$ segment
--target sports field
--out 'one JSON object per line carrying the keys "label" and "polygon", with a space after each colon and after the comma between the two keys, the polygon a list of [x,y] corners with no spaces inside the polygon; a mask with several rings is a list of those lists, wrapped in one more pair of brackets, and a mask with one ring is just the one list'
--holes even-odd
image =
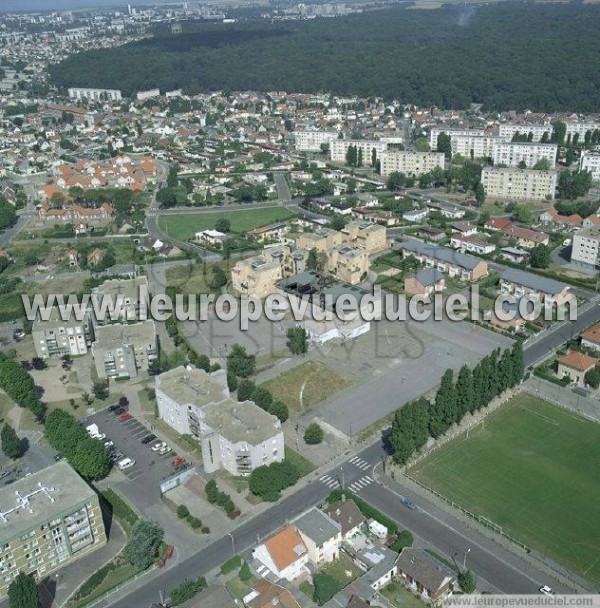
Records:
{"label": "sports field", "polygon": [[292,218],[296,215],[286,208],[278,207],[266,207],[255,209],[232,209],[225,211],[164,215],[159,218],[159,228],[170,236],[182,240],[193,238],[195,233],[201,231],[209,229],[215,229],[216,223],[219,219],[227,219],[230,223],[230,232],[237,234],[242,234],[252,229]]}
{"label": "sports field", "polygon": [[475,514],[484,516],[501,527],[503,531],[596,584],[600,583],[600,426],[526,393],[522,393],[487,418],[467,434],[453,441],[416,465],[409,471],[409,475]]}

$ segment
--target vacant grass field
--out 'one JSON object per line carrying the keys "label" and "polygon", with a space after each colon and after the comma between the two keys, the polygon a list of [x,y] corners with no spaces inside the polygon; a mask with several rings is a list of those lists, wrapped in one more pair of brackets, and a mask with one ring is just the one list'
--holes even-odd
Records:
{"label": "vacant grass field", "polygon": [[282,207],[267,207],[256,209],[236,209],[194,214],[189,213],[177,215],[164,215],[159,218],[159,228],[170,236],[183,240],[193,238],[195,233],[203,230],[214,229],[217,221],[224,218],[230,221],[230,229],[232,233],[241,234],[258,227],[295,217],[294,213]]}
{"label": "vacant grass field", "polygon": [[261,385],[271,391],[274,397],[286,403],[292,412],[302,412],[353,383],[350,378],[342,376],[326,365],[320,362],[309,361],[297,367],[283,373],[267,381]]}
{"label": "vacant grass field", "polygon": [[515,397],[505,406],[487,417],[484,423],[444,447],[411,469],[408,474],[477,515],[482,515],[501,527],[503,531],[596,584],[600,584],[600,520],[597,515],[600,496],[598,465],[600,461],[600,426],[524,392]]}

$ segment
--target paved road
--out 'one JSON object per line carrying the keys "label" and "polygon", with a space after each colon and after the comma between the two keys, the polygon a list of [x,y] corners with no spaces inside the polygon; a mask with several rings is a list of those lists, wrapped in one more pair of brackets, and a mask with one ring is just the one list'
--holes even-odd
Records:
{"label": "paved road", "polygon": [[21,211],[20,210],[18,218],[13,226],[0,233],[0,248],[3,248],[22,231],[29,222],[35,213],[35,209],[30,205],[29,205]]}
{"label": "paved road", "polygon": [[278,172],[274,174],[274,181],[277,189],[279,202],[284,205],[292,201],[292,196],[290,188],[288,183],[287,178],[285,173]]}

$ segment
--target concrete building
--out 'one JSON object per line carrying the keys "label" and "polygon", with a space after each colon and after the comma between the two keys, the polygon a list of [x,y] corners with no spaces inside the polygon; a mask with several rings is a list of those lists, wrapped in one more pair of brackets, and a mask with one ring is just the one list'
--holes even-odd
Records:
{"label": "concrete building", "polygon": [[499,142],[504,141],[501,137],[489,135],[473,135],[469,130],[464,133],[451,136],[451,147],[453,156],[458,154],[466,158],[476,159],[479,158],[489,158],[493,156],[494,145]]}
{"label": "concrete building", "polygon": [[506,141],[511,141],[515,134],[524,135],[531,135],[531,142],[540,142],[545,134],[549,142],[549,140],[553,130],[552,124],[517,124],[507,123],[505,124],[500,124],[498,129],[499,137]]}
{"label": "concrete building", "polygon": [[378,160],[388,148],[388,143],[377,140],[346,140],[334,139],[330,141],[330,157],[331,161],[345,163],[348,149],[351,145],[362,151],[363,165],[367,167],[371,165],[373,151],[374,149]]}
{"label": "concrete building", "polygon": [[566,130],[565,138],[566,142],[570,139],[572,143],[576,135],[577,137],[577,141],[582,144],[585,140],[586,134],[592,135],[595,131],[600,130],[600,123],[595,122],[576,121],[565,121]]}
{"label": "concrete building", "polygon": [[443,133],[450,136],[451,140],[455,137],[485,137],[485,129],[474,129],[454,128],[450,127],[446,128],[442,127],[435,127],[430,130],[429,143],[431,150],[437,150],[437,143],[439,135]]}
{"label": "concrete building", "polygon": [[600,152],[584,151],[581,156],[580,160],[579,167],[581,171],[589,171],[592,175],[592,181],[600,181]]}
{"label": "concrete building", "polygon": [[344,243],[349,244],[365,251],[369,256],[382,251],[388,248],[387,235],[387,230],[385,226],[378,225],[367,222],[357,221],[348,223],[341,232]]}
{"label": "concrete building", "polygon": [[307,565],[309,560],[308,550],[296,528],[290,524],[255,548],[252,555],[260,562],[279,579],[285,579],[291,582],[304,574],[308,573]]}
{"label": "concrete building", "polygon": [[298,248],[310,251],[311,249],[315,249],[319,252],[323,251],[340,244],[344,241],[343,233],[327,228],[316,229],[314,232],[301,233],[294,237],[295,242]]}
{"label": "concrete building", "polygon": [[369,267],[369,258],[367,252],[361,249],[355,248],[343,243],[326,250],[328,270],[332,275],[338,279],[351,285],[356,285],[366,278]]}
{"label": "concrete building", "polygon": [[493,152],[492,156],[494,165],[505,165],[509,167],[516,167],[521,163],[525,163],[527,168],[532,168],[540,161],[544,159],[548,161],[551,169],[555,168],[558,147],[557,144],[528,142],[495,142],[493,146]]}
{"label": "concrete building", "polygon": [[394,172],[399,172],[411,176],[420,176],[438,168],[445,169],[445,157],[444,153],[434,152],[394,151],[387,151],[380,157],[381,165],[381,176],[387,176]]}
{"label": "concrete building", "polygon": [[309,560],[314,564],[319,565],[330,562],[338,557],[340,545],[342,541],[341,525],[324,512],[315,507],[313,507],[306,512],[291,522],[296,528],[308,551]]}
{"label": "concrete building", "polygon": [[98,326],[95,333],[95,341],[92,345],[92,352],[98,377],[103,379],[110,378],[135,378],[141,373],[147,372],[150,364],[158,357],[158,348],[155,324],[152,319],[132,324],[113,324]]}
{"label": "concrete building", "polygon": [[[140,320],[142,311],[146,314],[149,303],[149,296],[148,281],[146,276],[141,276],[129,279],[109,279],[99,286],[92,289],[92,297],[100,303],[105,297],[114,307],[115,314],[105,316],[108,318],[98,318],[98,314],[94,315],[93,321],[95,325],[103,325],[114,322],[135,321]],[[117,314],[120,310],[121,314]]]}
{"label": "concrete building", "polygon": [[594,271],[600,267],[600,227],[583,228],[576,232],[573,237],[571,257],[571,262],[575,264]]}
{"label": "concrete building", "polygon": [[66,462],[62,461],[0,489],[0,597],[6,596],[9,584],[21,572],[31,574],[38,580],[42,579],[76,559],[93,551],[107,543],[102,515],[97,495],[73,470]]}
{"label": "concrete building", "polygon": [[482,170],[481,182],[488,197],[504,199],[504,198],[530,200],[550,200],[554,199],[557,182],[557,171],[544,171],[527,169],[492,167],[486,167]]}
{"label": "concrete building", "polygon": [[200,369],[180,367],[156,376],[156,399],[160,418],[181,434],[194,435],[200,443],[205,471],[211,473],[221,468],[236,476],[247,476],[257,467],[283,461],[284,457],[284,437],[279,420],[250,401],[239,403],[230,398],[224,370],[211,374]]}
{"label": "concrete building", "polygon": [[87,312],[82,321],[78,321],[73,314],[68,321],[63,321],[58,307],[53,307],[48,320],[42,320],[38,317],[32,326],[32,337],[37,356],[43,358],[67,355],[76,356],[86,354],[92,343],[94,334],[91,314]]}
{"label": "concrete building", "polygon": [[496,245],[472,236],[463,236],[456,234],[451,237],[450,244],[452,248],[471,253],[475,253],[481,255],[487,255],[492,253],[496,250]]}
{"label": "concrete building", "polygon": [[160,96],[160,90],[157,88],[137,92],[136,97],[138,101],[143,101]]}
{"label": "concrete building", "polygon": [[567,375],[572,382],[581,386],[585,385],[585,377],[586,373],[594,368],[598,362],[598,359],[585,354],[574,351],[559,358],[558,363],[557,375],[560,379]]}
{"label": "concrete building", "polygon": [[79,100],[87,99],[97,101],[118,101],[122,100],[122,94],[120,90],[111,89],[81,88],[74,87],[68,89],[68,94],[70,99]]}
{"label": "concrete building", "polygon": [[294,131],[295,146],[296,150],[302,151],[321,152],[321,144],[330,144],[331,141],[336,140],[338,136],[336,132],[332,131],[304,130],[302,131]]}

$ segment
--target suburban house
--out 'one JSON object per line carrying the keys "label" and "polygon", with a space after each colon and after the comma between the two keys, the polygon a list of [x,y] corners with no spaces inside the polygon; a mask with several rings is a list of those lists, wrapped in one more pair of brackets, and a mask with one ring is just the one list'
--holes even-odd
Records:
{"label": "suburban house", "polygon": [[330,562],[337,558],[339,554],[339,546],[342,540],[341,529],[341,525],[324,512],[314,507],[291,522],[296,528],[302,540],[308,551],[308,555],[311,562],[317,565]]}
{"label": "suburban house", "polygon": [[417,295],[427,297],[436,292],[442,292],[445,288],[445,277],[443,273],[436,268],[428,268],[417,271],[415,275],[406,278],[404,284],[405,292],[410,295]]}
{"label": "suburban house", "polygon": [[436,242],[439,241],[444,240],[446,236],[445,232],[441,230],[427,226],[422,226],[418,229],[417,236],[425,240],[428,240]]}
{"label": "suburban house", "polygon": [[75,249],[70,249],[67,253],[67,259],[70,267],[75,267],[79,266],[79,262],[80,256],[79,252]]}
{"label": "suburban house", "polygon": [[362,569],[366,569],[365,573],[360,579],[363,584],[369,586],[374,592],[388,584],[397,573],[397,567],[396,563],[398,555],[396,552],[384,546],[376,545],[368,543],[366,547],[357,553],[355,560]]}
{"label": "suburban house", "polygon": [[560,215],[554,207],[550,207],[549,209],[543,212],[540,216],[540,221],[546,224],[551,224],[556,227],[561,229],[576,228],[580,228],[583,223],[583,219],[579,214],[565,215]]}
{"label": "suburban house", "polygon": [[482,255],[492,254],[496,249],[496,245],[471,236],[465,236],[458,234],[451,236],[450,246],[454,248]]}
{"label": "suburban house", "polygon": [[[237,605],[225,587],[218,585],[211,585],[184,603],[180,604],[179,608],[237,608]],[[153,604],[150,608],[161,608],[160,604]]]}
{"label": "suburban house", "polygon": [[517,263],[524,263],[530,253],[525,250],[521,249],[512,247],[503,247],[500,251],[501,255],[508,260]]}
{"label": "suburban house", "polygon": [[412,547],[404,547],[396,560],[397,573],[410,587],[418,591],[426,600],[437,603],[443,598],[452,594],[456,578],[455,573],[446,566],[422,549],[416,549]]}
{"label": "suburban house", "polygon": [[467,221],[461,221],[459,222],[455,222],[451,224],[451,226],[454,232],[463,237],[467,237],[473,235],[477,233],[477,226]]}
{"label": "suburban house", "polygon": [[220,248],[228,237],[227,234],[221,232],[216,230],[209,229],[195,233],[195,240],[206,244],[211,246]]}
{"label": "suburban house", "polygon": [[575,351],[563,356],[558,359],[558,366],[557,375],[561,378],[568,376],[572,382],[583,386],[585,383],[584,379],[587,372],[594,368],[599,359]]}
{"label": "suburban house", "polygon": [[278,578],[282,578],[291,582],[307,571],[306,567],[309,557],[307,548],[297,530],[290,524],[255,548],[252,557],[256,559]]}
{"label": "suburban house", "polygon": [[54,208],[45,202],[39,208],[37,212],[37,218],[42,221],[46,221],[72,223],[82,221],[93,223],[104,223],[109,221],[114,214],[114,209],[109,203],[102,203],[98,208],[86,207],[76,204],[70,205],[64,208]]}
{"label": "suburban house", "polygon": [[487,262],[466,254],[460,253],[447,248],[426,243],[413,239],[408,239],[399,241],[399,245],[402,250],[404,258],[411,256],[415,257],[419,262],[430,268],[436,268],[441,272],[446,273],[451,277],[457,277],[466,281],[475,281],[487,275],[488,271],[488,267]]}
{"label": "suburban house", "polygon": [[260,242],[267,240],[276,239],[274,240],[280,239],[288,232],[289,228],[285,222],[281,222],[257,228],[250,231],[247,234]]}
{"label": "suburban house", "polygon": [[547,234],[529,229],[516,226],[514,224],[510,224],[502,230],[507,236],[517,239],[519,246],[528,249],[530,249],[542,244],[547,246],[549,242],[549,237]]}
{"label": "suburban house", "polygon": [[594,228],[592,227],[600,228],[600,215],[591,215],[589,216],[583,220],[582,227],[585,228]]}
{"label": "suburban house", "polygon": [[493,217],[488,220],[484,225],[484,229],[492,231],[503,231],[507,226],[511,225],[511,221],[507,219],[501,218],[497,218]]}
{"label": "suburban house", "polygon": [[244,606],[247,608],[301,608],[300,605],[289,590],[282,586],[271,582],[266,579],[261,579],[243,599]]}
{"label": "suburban house", "polygon": [[507,269],[502,274],[500,280],[500,291],[504,294],[511,294],[515,296],[517,300],[524,296],[528,296],[537,299],[548,306],[555,304],[562,307],[571,297],[569,286],[563,283],[520,270],[516,269]]}
{"label": "suburban house", "polygon": [[344,496],[342,499],[326,507],[324,511],[327,515],[341,526],[341,531],[342,539],[345,540],[352,537],[360,531],[364,526],[366,519],[356,505],[353,500],[346,500]]}
{"label": "suburban house", "polygon": [[600,323],[596,324],[581,334],[581,346],[589,348],[596,350],[600,350]]}
{"label": "suburban house", "polygon": [[98,248],[94,248],[87,256],[86,261],[88,266],[95,266],[103,260],[104,256],[104,250]]}
{"label": "suburban house", "polygon": [[402,216],[404,220],[409,222],[414,223],[422,222],[428,215],[430,211],[426,208],[418,209],[405,212]]}

